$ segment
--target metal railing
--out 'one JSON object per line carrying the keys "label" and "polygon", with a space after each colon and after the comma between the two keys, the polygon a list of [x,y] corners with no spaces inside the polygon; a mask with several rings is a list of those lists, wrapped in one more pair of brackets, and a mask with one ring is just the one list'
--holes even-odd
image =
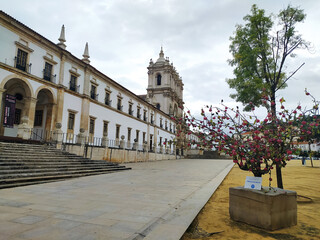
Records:
{"label": "metal railing", "polygon": [[118,104],[117,106],[117,110],[122,111],[123,107],[123,106]]}
{"label": "metal railing", "polygon": [[53,83],[56,83],[56,74],[54,75],[50,73],[52,72],[48,71],[47,72],[44,68],[43,73],[43,79],[49,81]]}
{"label": "metal railing", "polygon": [[80,85],[76,86],[78,85],[72,84],[70,81],[69,84],[69,89],[72,91],[79,93]]}
{"label": "metal railing", "polygon": [[50,133],[51,133],[50,131],[46,131],[42,129],[30,129],[30,135],[29,140],[31,140],[43,142],[47,142],[51,138]]}
{"label": "metal railing", "polygon": [[[29,140],[39,141],[39,142],[48,144],[49,145],[57,145],[58,141],[62,144],[62,148],[65,149],[67,145],[83,145],[86,147],[104,147],[120,149],[120,145],[121,141],[120,139],[113,139],[103,140],[103,138],[87,136],[83,136],[79,137],[79,134],[67,133],[58,133],[54,131],[48,131],[43,129],[39,129],[30,129],[30,135]],[[135,143],[130,141],[125,141],[122,149],[129,150],[145,151],[157,153],[174,154],[174,150],[173,146],[163,147],[152,147],[151,149],[149,145]]]}
{"label": "metal railing", "polygon": [[28,64],[24,61],[26,61],[26,59],[22,60],[24,59],[20,58],[19,59],[16,57],[15,56],[14,61],[15,68],[19,69],[28,73],[32,73],[31,72],[32,63]]}
{"label": "metal railing", "polygon": [[107,98],[105,98],[105,105],[111,106],[112,100],[110,100]]}
{"label": "metal railing", "polygon": [[117,140],[113,140],[109,139],[107,143],[107,146],[110,148],[120,148],[120,140],[116,139]]}
{"label": "metal railing", "polygon": [[98,100],[98,96],[100,95],[92,92],[90,94],[91,99],[99,101]]}

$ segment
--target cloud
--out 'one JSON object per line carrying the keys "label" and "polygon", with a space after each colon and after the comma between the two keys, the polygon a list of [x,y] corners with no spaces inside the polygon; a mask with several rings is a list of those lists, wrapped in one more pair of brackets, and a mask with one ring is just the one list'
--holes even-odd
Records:
{"label": "cloud", "polygon": [[287,99],[286,104],[294,106],[299,102],[304,103],[309,101],[304,94],[304,89],[308,88],[320,100],[320,64],[320,42],[315,40],[320,38],[320,34],[316,30],[320,24],[320,19],[318,13],[320,2],[309,0],[302,1],[294,0],[270,0],[266,1],[250,0],[202,0],[198,1],[190,0],[106,0],[94,1],[80,0],[76,1],[66,0],[47,1],[33,0],[28,1],[18,0],[11,0],[2,2],[2,9],[10,15],[36,31],[53,42],[58,42],[61,27],[64,23],[66,28],[67,50],[81,59],[85,45],[88,41],[91,64],[100,71],[107,75],[127,88],[138,94],[146,93],[148,77],[147,68],[150,58],[157,59],[162,44],[165,55],[170,58],[183,80],[184,84],[184,100],[188,108],[198,110],[204,105],[219,102],[222,98],[230,105],[242,105],[234,102],[228,96],[235,90],[229,89],[225,79],[232,77],[232,67],[228,65],[227,60],[231,57],[229,51],[229,37],[233,35],[236,25],[243,23],[243,17],[250,12],[251,5],[256,2],[258,7],[266,9],[267,14],[278,12],[290,3],[294,6],[301,6],[307,15],[306,21],[299,26],[299,31],[306,40],[313,43],[313,53],[306,51],[300,51],[297,57],[288,61],[288,70],[291,71],[305,61],[305,65],[288,83],[288,88],[277,93],[278,97],[283,96]]}

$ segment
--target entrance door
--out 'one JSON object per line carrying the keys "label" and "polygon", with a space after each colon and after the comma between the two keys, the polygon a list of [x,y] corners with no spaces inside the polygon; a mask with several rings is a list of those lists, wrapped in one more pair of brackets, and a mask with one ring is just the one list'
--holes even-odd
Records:
{"label": "entrance door", "polygon": [[48,140],[49,137],[51,132],[53,120],[52,121],[53,111],[53,97],[51,92],[47,89],[43,89],[41,90],[40,90],[37,96],[37,101],[34,118],[34,123],[32,135],[32,139],[37,140],[43,141]]}
{"label": "entrance door", "polygon": [[[3,92],[2,97],[0,104],[0,135],[5,136],[13,137],[17,137],[18,129],[18,125],[21,124],[21,121],[24,116],[28,116],[30,109],[27,99],[30,99],[31,93],[29,86],[21,79],[14,78],[7,81],[4,86],[5,91]],[[15,105],[14,122],[13,128],[9,127],[4,127],[3,123],[4,119],[5,103],[5,98],[7,94],[14,96],[16,101]]]}

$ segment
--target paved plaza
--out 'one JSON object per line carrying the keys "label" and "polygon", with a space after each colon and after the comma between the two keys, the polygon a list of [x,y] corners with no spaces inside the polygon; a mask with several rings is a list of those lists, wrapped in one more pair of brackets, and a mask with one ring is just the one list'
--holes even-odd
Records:
{"label": "paved plaza", "polygon": [[233,166],[232,160],[206,160],[185,159],[175,160],[125,164],[133,169],[129,171],[85,177],[64,181],[0,190],[0,240],[10,239],[19,240],[85,240],[98,239],[117,240],[121,239],[136,240],[142,239],[147,240],[164,240],[168,239],[179,240],[189,225]]}

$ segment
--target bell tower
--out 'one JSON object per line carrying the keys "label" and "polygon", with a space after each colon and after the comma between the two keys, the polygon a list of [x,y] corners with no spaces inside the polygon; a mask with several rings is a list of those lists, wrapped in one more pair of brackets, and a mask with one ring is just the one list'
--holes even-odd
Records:
{"label": "bell tower", "polygon": [[167,114],[178,117],[182,116],[182,109],[178,107],[183,105],[183,85],[182,80],[172,63],[171,65],[168,57],[164,58],[164,52],[161,46],[159,57],[155,63],[150,58],[149,66],[147,67],[148,71],[148,80],[147,97],[147,101],[153,105]]}

